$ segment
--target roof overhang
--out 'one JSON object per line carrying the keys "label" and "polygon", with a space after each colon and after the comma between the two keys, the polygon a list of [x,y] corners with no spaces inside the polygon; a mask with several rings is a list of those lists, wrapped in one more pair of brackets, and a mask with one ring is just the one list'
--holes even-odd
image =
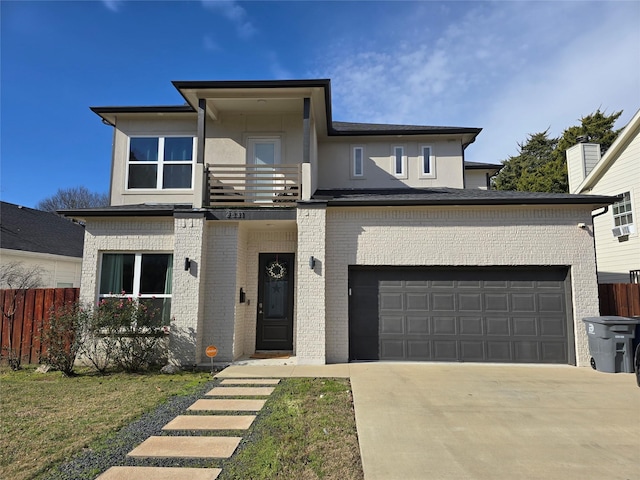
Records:
{"label": "roof overhang", "polygon": [[148,115],[152,114],[159,115],[175,115],[194,114],[195,110],[190,105],[173,105],[169,106],[114,106],[90,107],[91,110],[102,118],[103,123],[113,126],[115,126],[118,115]]}

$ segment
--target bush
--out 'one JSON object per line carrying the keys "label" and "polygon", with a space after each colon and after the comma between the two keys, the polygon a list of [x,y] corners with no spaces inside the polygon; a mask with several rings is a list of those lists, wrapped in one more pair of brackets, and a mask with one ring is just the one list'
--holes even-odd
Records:
{"label": "bush", "polygon": [[84,336],[82,353],[97,370],[102,373],[112,364],[128,372],[135,372],[147,369],[159,354],[164,333],[160,311],[144,300],[128,298],[120,296],[101,300],[94,310],[92,315],[88,320]]}
{"label": "bush", "polygon": [[76,303],[67,303],[60,307],[55,307],[51,310],[48,323],[41,331],[41,340],[46,346],[45,352],[40,357],[40,362],[46,364],[68,376],[73,374],[75,361],[81,346],[82,330],[90,314]]}

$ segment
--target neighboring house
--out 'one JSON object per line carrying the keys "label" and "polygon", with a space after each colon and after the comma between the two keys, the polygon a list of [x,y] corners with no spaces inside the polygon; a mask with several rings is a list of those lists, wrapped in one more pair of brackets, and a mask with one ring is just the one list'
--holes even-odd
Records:
{"label": "neighboring house", "polygon": [[465,179],[464,188],[477,188],[487,190],[491,188],[491,178],[497,174],[503,166],[502,164],[491,164],[476,162],[465,161],[464,164],[465,174],[464,181]]}
{"label": "neighboring house", "polygon": [[65,212],[87,222],[81,297],[88,302],[120,292],[157,301],[171,325],[170,346],[174,362],[207,365],[206,346],[218,347],[217,361],[228,362],[258,351],[291,351],[300,364],[320,364],[355,360],[446,361],[588,364],[589,356],[582,318],[599,314],[595,258],[590,228],[592,210],[614,202],[606,196],[506,192],[464,187],[477,182],[465,181],[465,149],[476,140],[480,128],[346,123],[331,119],[330,80],[287,80],[279,81],[186,81],[172,82],[188,104],[179,106],[95,107],[91,109],[114,128],[114,139],[110,207]]}
{"label": "neighboring house", "polygon": [[640,241],[638,222],[640,211],[640,109],[619,135],[615,141],[602,157],[599,144],[581,143],[567,150],[567,158],[570,193],[619,196],[619,200],[603,212],[594,212],[594,229],[599,283],[640,283]]}
{"label": "neighboring house", "polygon": [[20,206],[5,202],[0,202],[0,264],[4,265],[14,262],[21,262],[25,269],[40,269],[42,282],[41,288],[80,287],[84,237],[84,228],[76,223],[52,213]]}

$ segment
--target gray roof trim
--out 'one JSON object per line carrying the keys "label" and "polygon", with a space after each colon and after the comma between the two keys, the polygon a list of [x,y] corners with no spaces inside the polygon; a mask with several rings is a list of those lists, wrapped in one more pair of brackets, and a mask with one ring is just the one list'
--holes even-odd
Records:
{"label": "gray roof trim", "polygon": [[98,208],[92,208],[72,210],[60,210],[59,213],[65,216],[75,218],[113,217],[148,217],[173,216],[175,212],[182,211],[192,211],[192,206],[187,204],[183,205],[175,204],[140,204],[136,205],[132,205],[114,206]]}
{"label": "gray roof trim", "polygon": [[465,160],[464,165],[465,170],[484,170],[501,169],[503,166],[503,164],[494,164],[478,162],[470,161]]}
{"label": "gray roof trim", "polygon": [[482,130],[481,128],[461,127],[437,126],[402,125],[343,122],[333,121],[333,130],[331,134],[335,136],[352,136],[389,135],[425,135],[468,134],[479,134]]}
{"label": "gray roof trim", "polygon": [[608,196],[557,194],[530,192],[519,192],[471,189],[436,188],[430,189],[408,189],[372,190],[319,190],[315,192],[314,199],[326,201],[329,206],[405,206],[432,205],[436,206],[455,205],[561,205],[591,205],[597,208],[614,203],[618,197]]}

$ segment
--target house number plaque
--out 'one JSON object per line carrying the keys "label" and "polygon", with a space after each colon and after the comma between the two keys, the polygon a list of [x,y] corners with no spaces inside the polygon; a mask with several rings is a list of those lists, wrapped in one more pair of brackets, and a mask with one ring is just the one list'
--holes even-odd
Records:
{"label": "house number plaque", "polygon": [[226,219],[244,219],[245,217],[245,212],[241,211],[235,210],[226,209],[224,214]]}

